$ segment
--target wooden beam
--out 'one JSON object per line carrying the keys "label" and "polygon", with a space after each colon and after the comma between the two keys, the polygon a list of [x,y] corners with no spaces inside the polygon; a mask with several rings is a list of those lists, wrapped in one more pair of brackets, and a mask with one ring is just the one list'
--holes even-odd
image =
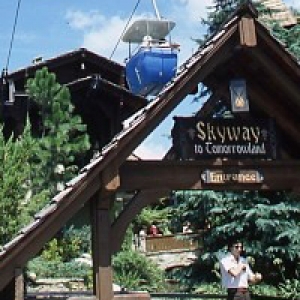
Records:
{"label": "wooden beam", "polygon": [[297,127],[298,116],[295,116],[295,111],[286,110],[283,102],[282,105],[266,92],[264,88],[259,86],[259,84],[249,80],[248,89],[250,96],[251,94],[250,105],[251,109],[251,102],[255,103],[255,105],[268,115],[276,120],[276,124],[281,128],[286,135],[290,136],[295,143],[300,146],[300,133]]}
{"label": "wooden beam", "polygon": [[254,19],[249,17],[242,17],[239,23],[240,42],[241,46],[249,47],[253,47],[257,46],[256,30],[255,27]]}
{"label": "wooden beam", "polygon": [[[139,190],[148,189],[154,186],[158,189],[165,188],[172,190],[189,189],[203,190],[201,189],[211,190],[289,190],[297,189],[300,185],[300,160],[276,161],[246,160],[202,160],[200,161],[128,161],[120,168],[121,182],[121,190]],[[201,174],[207,170],[215,171],[218,170],[225,172],[229,170],[249,170],[258,171],[262,174],[264,179],[261,183],[245,184],[231,182],[224,184],[205,184],[201,178]]]}
{"label": "wooden beam", "polygon": [[106,168],[102,171],[101,175],[102,181],[102,189],[104,193],[106,192],[108,193],[115,192],[118,188],[120,185],[120,181],[118,168],[114,165],[116,164],[111,164],[110,168]]}
{"label": "wooden beam", "polygon": [[126,231],[129,225],[132,221],[141,211],[145,207],[152,203],[156,202],[160,198],[169,194],[171,190],[161,189],[163,190],[152,189],[146,190],[141,191],[134,196],[126,205],[120,214],[115,220],[112,225],[112,235],[114,238],[112,241],[112,253],[119,251],[125,236]]}
{"label": "wooden beam", "polygon": [[300,78],[300,70],[298,61],[296,56],[292,55],[286,51],[285,45],[281,43],[273,37],[268,29],[258,22],[257,21],[256,25],[258,40],[261,49],[265,49],[263,51],[274,57],[275,54],[276,59],[273,60],[280,65],[284,65],[290,72],[294,73],[294,78]]}
{"label": "wooden beam", "polygon": [[25,292],[24,287],[25,289],[24,279],[23,270],[19,268],[15,270],[15,299],[13,300],[24,300]]}
{"label": "wooden beam", "polygon": [[297,78],[288,76],[282,68],[280,68],[278,64],[273,60],[263,51],[257,47],[256,49],[250,52],[250,55],[259,63],[261,68],[267,72],[274,83],[273,87],[275,90],[279,88],[285,92],[287,98],[295,105],[295,109],[298,110],[300,109],[300,89],[299,84],[297,85],[293,80]]}
{"label": "wooden beam", "polygon": [[100,193],[93,198],[92,209],[92,222],[93,226],[92,229],[92,245],[93,269],[93,273],[94,293],[99,300],[109,300],[113,299],[113,284],[111,260],[112,260],[111,249],[111,242],[112,238],[111,233],[110,209],[102,209],[103,205],[102,202],[106,200],[101,199]]}

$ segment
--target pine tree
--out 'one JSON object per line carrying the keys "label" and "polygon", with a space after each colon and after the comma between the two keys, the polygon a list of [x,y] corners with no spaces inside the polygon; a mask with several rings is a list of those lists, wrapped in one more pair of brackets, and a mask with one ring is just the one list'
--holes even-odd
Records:
{"label": "pine tree", "polygon": [[206,19],[202,19],[202,23],[206,26],[207,26],[207,34],[205,35],[203,40],[197,40],[200,44],[204,43],[206,39],[210,37],[213,34],[217,32],[220,27],[233,12],[236,8],[239,5],[246,1],[244,0],[214,0],[213,3],[215,3],[211,6]]}
{"label": "pine tree", "polygon": [[286,48],[294,55],[299,59],[300,59],[300,24],[298,24],[290,28],[285,28],[281,27],[278,23],[274,23],[271,29],[272,30],[272,34],[282,42],[283,42]]}
{"label": "pine tree", "polygon": [[34,184],[36,191],[41,190],[50,190],[50,195],[54,195],[66,181],[71,179],[77,172],[76,158],[81,155],[84,155],[90,146],[88,136],[86,133],[86,126],[82,122],[80,116],[74,114],[74,107],[71,102],[71,96],[68,88],[59,84],[56,80],[56,74],[50,73],[46,67],[36,72],[35,78],[28,80],[26,86],[27,93],[31,99],[36,102],[40,110],[41,128],[40,127],[41,136],[38,140],[38,150],[35,163],[36,169],[34,170],[35,174]]}
{"label": "pine tree", "polygon": [[30,218],[30,213],[32,208],[28,201],[28,197],[31,191],[31,184],[30,180],[31,176],[31,167],[30,163],[36,151],[36,142],[32,137],[30,133],[30,126],[27,125],[23,134],[23,135],[14,140],[12,136],[8,141],[5,140],[2,129],[1,127],[0,134],[0,207],[1,214],[0,225],[0,246],[6,243],[14,237],[20,228],[27,224]]}
{"label": "pine tree", "polygon": [[[297,24],[289,28],[282,27],[277,20],[272,19],[272,12],[281,12],[279,11],[275,11],[268,8],[263,4],[263,1],[255,1],[254,5],[258,11],[259,17],[263,23],[267,26],[273,35],[285,44],[286,48],[297,57],[300,58],[300,24]],[[202,23],[207,26],[207,35],[204,36],[204,39],[199,39],[198,42],[202,44],[213,34],[218,31],[221,25],[223,24],[239,5],[249,1],[250,0],[213,0],[214,4],[208,14],[206,19],[202,20]],[[297,16],[299,16],[299,11],[292,7],[292,12]],[[269,16],[269,18],[260,18],[263,16]]]}
{"label": "pine tree", "polygon": [[[188,191],[184,192],[176,192],[178,207],[175,207],[176,220],[181,222],[189,221],[195,229],[205,229],[204,234],[204,254],[199,256],[200,265],[210,265],[209,270],[213,270],[213,266],[219,253],[226,250],[228,242],[232,239],[242,239],[248,251],[257,262],[264,261],[264,265],[268,265],[275,269],[276,262],[280,261],[286,268],[277,273],[282,275],[272,280],[283,280],[289,278],[295,278],[299,272],[300,252],[300,207],[299,198],[285,192],[263,194],[258,192],[253,192],[245,191],[241,193],[206,191]],[[266,279],[270,274],[265,274]]]}

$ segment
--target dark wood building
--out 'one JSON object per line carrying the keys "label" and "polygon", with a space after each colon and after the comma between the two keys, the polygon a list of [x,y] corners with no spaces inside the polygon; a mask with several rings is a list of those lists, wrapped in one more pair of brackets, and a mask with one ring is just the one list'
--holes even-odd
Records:
{"label": "dark wood building", "polygon": [[28,78],[33,78],[37,70],[43,67],[47,67],[49,71],[55,73],[58,82],[69,87],[71,93],[72,101],[75,107],[75,112],[81,116],[83,121],[87,126],[88,133],[90,137],[93,150],[99,150],[110,141],[112,137],[122,129],[122,122],[132,114],[145,105],[146,101],[144,98],[133,95],[128,91],[124,77],[124,67],[121,65],[83,48],[46,60],[40,59],[36,59],[33,64],[21,69],[8,74],[3,74],[4,76],[1,81],[1,118],[5,127],[4,131],[7,138],[12,134],[19,135],[23,130],[27,114],[29,114],[33,130],[37,129],[39,122],[38,109],[35,103],[28,98],[25,92],[25,85]]}

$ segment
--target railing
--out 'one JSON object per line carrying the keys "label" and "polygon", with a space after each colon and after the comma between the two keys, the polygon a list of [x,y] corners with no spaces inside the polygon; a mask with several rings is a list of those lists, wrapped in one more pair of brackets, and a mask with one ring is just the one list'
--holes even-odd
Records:
{"label": "railing", "polygon": [[201,238],[202,234],[200,233],[184,233],[173,235],[151,236],[146,236],[146,252],[172,251],[175,250],[185,250],[192,251],[197,249],[202,246]]}

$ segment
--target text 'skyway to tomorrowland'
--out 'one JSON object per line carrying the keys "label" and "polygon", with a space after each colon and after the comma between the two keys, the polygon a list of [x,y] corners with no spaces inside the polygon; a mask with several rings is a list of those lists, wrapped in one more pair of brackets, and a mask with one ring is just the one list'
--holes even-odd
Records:
{"label": "text 'skyway to tomorrowland'", "polygon": [[173,145],[176,152],[181,159],[194,159],[222,157],[235,158],[259,158],[276,159],[277,153],[277,147],[275,127],[273,120],[247,120],[225,119],[217,119],[205,120],[194,117],[174,117],[175,123],[172,131]]}

